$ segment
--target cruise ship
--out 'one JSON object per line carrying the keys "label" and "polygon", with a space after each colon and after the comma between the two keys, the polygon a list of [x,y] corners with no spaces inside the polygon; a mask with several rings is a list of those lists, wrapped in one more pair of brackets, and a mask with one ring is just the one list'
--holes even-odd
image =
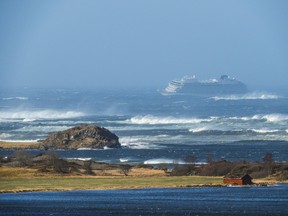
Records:
{"label": "cruise ship", "polygon": [[164,95],[169,95],[178,94],[185,95],[183,94],[192,95],[212,95],[235,94],[242,94],[247,92],[247,86],[243,83],[242,82],[230,77],[226,75],[222,75],[219,79],[199,80],[194,76],[188,77],[190,76],[186,76],[179,80],[174,80],[170,82],[163,92]]}

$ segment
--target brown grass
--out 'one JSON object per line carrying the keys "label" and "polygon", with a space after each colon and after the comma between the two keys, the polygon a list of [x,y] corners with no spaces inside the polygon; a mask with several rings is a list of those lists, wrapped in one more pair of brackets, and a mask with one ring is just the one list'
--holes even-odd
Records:
{"label": "brown grass", "polygon": [[[62,174],[50,172],[46,173],[44,172],[40,172],[36,169],[34,168],[16,167],[0,167],[0,178],[23,178],[44,177],[52,177],[50,178],[62,176],[63,177],[80,177],[80,176],[88,178],[105,176],[105,177],[109,176],[116,177],[121,177],[125,176],[123,172],[120,172],[122,171],[118,169],[110,170],[93,170],[95,176],[91,176],[83,174],[84,173],[72,174]],[[128,176],[131,177],[157,177],[166,176],[165,172],[163,170],[144,168],[133,168],[129,171]]]}
{"label": "brown grass", "polygon": [[1,148],[6,149],[38,149],[40,146],[39,142],[14,142],[0,141],[0,150]]}
{"label": "brown grass", "polygon": [[24,168],[0,167],[0,192],[42,191],[55,190],[80,190],[95,189],[99,190],[106,189],[122,189],[145,188],[160,188],[183,187],[191,187],[205,185],[222,185],[222,177],[211,177],[189,176],[183,176],[175,177],[167,176],[163,171],[159,170],[140,168],[135,168],[131,169],[128,176],[126,176],[119,170],[110,171],[110,175],[105,174],[101,176],[97,175],[94,176],[81,174],[78,175],[49,173],[39,173],[36,169]]}
{"label": "brown grass", "polygon": [[[0,193],[7,192],[41,191],[61,190],[86,190],[90,189],[93,190],[122,189],[145,188],[164,188],[187,187],[212,186],[223,186],[223,177],[217,176],[167,176],[162,170],[143,168],[132,168],[130,171],[128,176],[126,176],[119,170],[104,170],[101,175],[95,171],[97,175],[71,174],[43,173],[36,170],[38,169],[18,167],[0,167]],[[271,184],[280,183],[270,176],[269,178],[259,179],[254,179],[253,182],[258,183],[266,183]],[[288,183],[288,181],[280,181],[283,183]]]}

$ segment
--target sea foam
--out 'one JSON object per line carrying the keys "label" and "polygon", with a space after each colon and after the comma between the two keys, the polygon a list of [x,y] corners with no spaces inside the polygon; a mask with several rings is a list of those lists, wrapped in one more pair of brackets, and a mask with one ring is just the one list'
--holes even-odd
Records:
{"label": "sea foam", "polygon": [[169,117],[159,117],[150,115],[146,115],[144,116],[137,116],[132,118],[127,122],[134,124],[148,124],[152,125],[157,124],[190,124],[199,123],[205,121],[211,121],[211,119],[192,118],[180,118],[168,116]]}
{"label": "sea foam", "polygon": [[265,129],[251,129],[251,131],[261,134],[271,133],[275,133],[279,132],[279,130],[275,130],[277,129],[273,130],[264,128]]}
{"label": "sea foam", "polygon": [[154,165],[159,164],[176,164],[180,165],[189,164],[197,164],[195,165],[208,164],[205,162],[187,162],[181,159],[162,158],[157,158],[155,159],[151,159],[144,161],[144,164],[151,165],[156,164]]}
{"label": "sea foam", "polygon": [[201,127],[197,128],[193,128],[189,129],[189,132],[196,133],[205,131],[210,130],[206,127]]}
{"label": "sea foam", "polygon": [[133,149],[159,149],[160,147],[160,146],[152,142],[155,142],[155,140],[159,140],[159,137],[157,136],[125,136],[119,138],[119,142],[121,143],[121,146]]}
{"label": "sea foam", "polygon": [[242,95],[236,95],[218,96],[212,97],[209,99],[214,99],[215,101],[222,100],[273,100],[277,99],[282,98],[281,96],[273,94],[266,93],[260,92],[253,92],[251,93],[250,93]]}
{"label": "sea foam", "polygon": [[144,164],[150,165],[157,164],[184,164],[186,163],[182,160],[178,160],[166,158],[160,158],[158,159],[151,159],[144,161]]}
{"label": "sea foam", "polygon": [[36,142],[39,140],[37,139],[26,139],[22,140],[16,139],[18,140],[14,139],[16,140],[8,139],[2,139],[4,140],[0,139],[0,141],[9,142]]}
{"label": "sea foam", "polygon": [[284,114],[274,113],[273,114],[259,115],[254,115],[252,118],[252,119],[257,120],[264,120],[268,122],[273,122],[275,123],[283,121],[288,121],[288,115]]}
{"label": "sea foam", "polygon": [[[276,122],[287,121],[288,119],[288,115],[286,114],[276,113],[273,113],[269,114],[257,114],[252,116],[248,116],[236,117],[238,116],[227,117],[227,120],[234,120],[251,121],[264,121],[278,123]],[[225,118],[224,116],[223,118]]]}
{"label": "sea foam", "polygon": [[2,98],[2,100],[16,100],[14,99],[19,100],[27,100],[30,98],[26,97],[19,96],[17,97],[10,97]]}
{"label": "sea foam", "polygon": [[25,126],[21,128],[15,130],[15,131],[20,132],[39,132],[48,133],[57,131],[61,131],[66,130],[72,127],[66,126],[36,126],[28,125],[30,126]]}
{"label": "sea foam", "polygon": [[63,111],[51,110],[48,109],[44,110],[16,110],[4,111],[0,112],[0,118],[2,121],[5,120],[11,120],[20,119],[23,121],[31,121],[39,119],[59,119],[74,118],[84,116],[85,114],[81,112],[73,111]]}
{"label": "sea foam", "polygon": [[13,135],[8,133],[0,133],[0,140],[1,140],[13,137]]}

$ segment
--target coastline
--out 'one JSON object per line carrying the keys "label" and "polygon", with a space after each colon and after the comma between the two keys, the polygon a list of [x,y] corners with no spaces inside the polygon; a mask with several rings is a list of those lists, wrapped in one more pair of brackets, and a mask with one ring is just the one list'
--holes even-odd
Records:
{"label": "coastline", "polygon": [[218,186],[222,185],[222,177],[185,176],[167,176],[163,170],[156,170],[148,168],[135,168],[131,169],[128,176],[125,175],[118,170],[114,170],[110,173],[104,173],[96,175],[74,174],[43,173],[38,172],[38,170],[33,168],[17,167],[8,167],[2,166],[0,169],[0,193],[10,193],[34,191],[56,191],[83,190],[102,190],[125,189],[157,188],[173,188],[201,186],[205,185],[214,186]]}
{"label": "coastline", "polygon": [[[17,193],[38,192],[53,192],[76,191],[101,190],[123,190],[144,189],[155,189],[159,188],[163,189],[180,188],[205,188],[226,187],[232,187],[230,186],[232,185],[220,184],[190,184],[188,185],[175,185],[147,186],[133,185],[135,186],[121,186],[105,187],[105,185],[97,187],[83,187],[79,186],[70,188],[63,188],[59,187],[51,188],[19,188],[12,190],[0,190],[0,197],[2,195],[1,194],[10,193]],[[274,186],[280,184],[288,184],[288,182],[276,182],[270,183],[262,180],[258,180],[261,182],[263,181],[263,183],[258,183],[251,185],[239,186],[231,186],[233,187],[259,187]],[[131,182],[136,180],[134,178],[130,178]],[[108,180],[104,178],[100,178],[98,179],[106,180]],[[52,179],[47,179],[47,181],[49,180],[50,181]],[[1,178],[0,180],[1,184],[2,184]],[[156,180],[158,179],[152,179],[154,180],[152,181]],[[199,176],[195,176],[193,177],[197,177]],[[166,178],[170,178],[172,177],[168,177]]]}
{"label": "coastline", "polygon": [[[163,169],[156,169],[149,167],[134,166],[129,169],[129,175],[125,171],[125,166],[93,162],[102,167],[93,170],[93,175],[85,174],[85,163],[78,161],[78,165],[81,164],[78,172],[70,173],[65,174],[65,173],[45,172],[41,171],[41,164],[30,166],[17,167],[2,165],[0,163],[0,193],[11,193],[41,191],[60,191],[83,190],[113,190],[117,189],[121,190],[130,189],[159,188],[178,188],[201,187],[226,187],[227,185],[223,183],[223,176],[210,176],[194,175],[190,176],[184,175],[176,176],[172,176]],[[17,141],[13,142],[7,141],[0,141],[0,149],[22,150],[29,149],[39,149],[39,142],[31,142]],[[277,180],[276,177],[267,177],[252,179],[255,184],[251,186],[263,186],[279,184],[288,184],[288,180]],[[215,166],[223,166],[220,164]]]}
{"label": "coastline", "polygon": [[17,150],[32,149],[39,149],[40,147],[40,143],[36,141],[0,141],[0,149],[4,149],[9,150],[9,149],[13,150]]}
{"label": "coastline", "polygon": [[[67,175],[51,173],[52,174],[46,174],[38,173],[36,169],[26,168],[22,168],[0,167],[0,193],[40,192],[57,191],[91,190],[117,190],[136,189],[159,188],[180,188],[203,187],[229,187],[223,183],[223,177],[216,176],[166,176],[157,171],[157,175],[150,170],[141,168],[134,168],[131,172],[129,176],[122,175],[114,176],[109,176],[101,175],[96,176],[82,175]],[[242,187],[265,186],[280,184],[288,184],[288,181],[277,181],[273,178],[264,178],[262,179],[256,179],[252,182],[256,184],[249,186],[240,186]]]}

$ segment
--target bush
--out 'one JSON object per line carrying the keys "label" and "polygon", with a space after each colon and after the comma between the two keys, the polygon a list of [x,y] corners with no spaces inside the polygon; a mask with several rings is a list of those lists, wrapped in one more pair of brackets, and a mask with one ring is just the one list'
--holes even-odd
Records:
{"label": "bush", "polygon": [[224,161],[216,161],[210,162],[210,164],[202,166],[199,171],[199,175],[206,176],[222,176],[226,175],[231,172],[232,169],[235,165],[233,163],[229,162],[222,160]]}
{"label": "bush", "polygon": [[283,170],[285,171],[282,171],[280,175],[275,178],[280,181],[288,180],[288,170]]}
{"label": "bush", "polygon": [[47,158],[44,162],[42,167],[39,170],[39,171],[46,172],[52,171],[58,173],[69,173],[70,171],[69,162],[68,162],[64,160],[59,158],[56,153],[52,152],[47,152],[49,153],[46,153]]}
{"label": "bush", "polygon": [[128,176],[128,174],[130,170],[132,167],[133,166],[127,165],[120,165],[120,169],[121,173],[122,173],[126,176]]}
{"label": "bush", "polygon": [[258,171],[257,171],[250,174],[252,178],[256,179],[259,178],[263,178],[268,177],[268,173],[267,170],[263,170],[265,169]]}
{"label": "bush", "polygon": [[33,165],[33,159],[34,155],[28,152],[24,151],[16,151],[13,155],[14,161],[18,161],[20,166],[29,166]]}
{"label": "bush", "polygon": [[91,175],[95,175],[93,171],[92,172],[92,168],[91,164],[92,166],[92,161],[90,160],[86,161],[84,161],[84,165],[83,165],[85,170],[85,174]]}
{"label": "bush", "polygon": [[170,176],[179,176],[192,175],[193,173],[193,169],[191,169],[191,167],[184,165],[177,165],[179,166],[175,166],[173,170],[172,170],[170,174],[172,175]]}
{"label": "bush", "polygon": [[251,165],[247,170],[247,172],[251,173],[255,172],[259,172],[259,171],[263,170],[263,166],[261,165],[256,165],[258,164],[254,165]]}

